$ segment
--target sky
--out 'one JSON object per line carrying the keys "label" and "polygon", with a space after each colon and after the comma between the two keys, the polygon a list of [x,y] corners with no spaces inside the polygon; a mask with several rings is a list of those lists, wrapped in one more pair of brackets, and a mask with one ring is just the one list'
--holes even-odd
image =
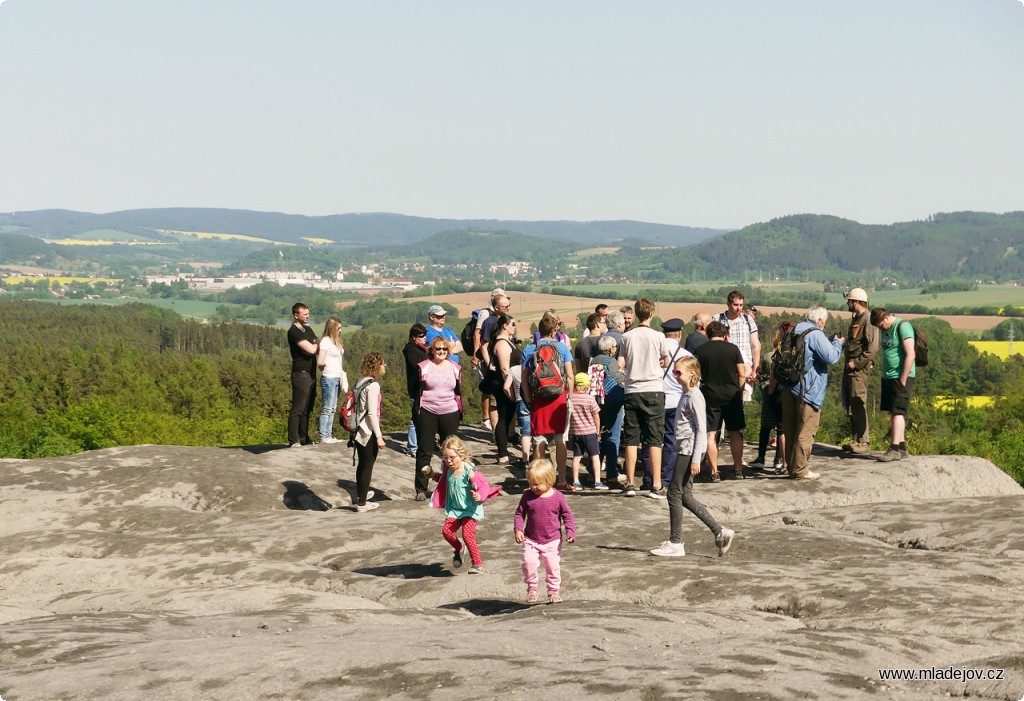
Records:
{"label": "sky", "polygon": [[518,0],[514,2],[422,0],[0,0],[0,212],[58,208],[95,212],[157,207],[221,207],[315,215],[356,212],[388,212],[427,217],[586,221],[624,219],[699,227],[736,228],[792,213],[832,214],[868,224],[918,220],[940,211],[1024,211],[1024,0]]}

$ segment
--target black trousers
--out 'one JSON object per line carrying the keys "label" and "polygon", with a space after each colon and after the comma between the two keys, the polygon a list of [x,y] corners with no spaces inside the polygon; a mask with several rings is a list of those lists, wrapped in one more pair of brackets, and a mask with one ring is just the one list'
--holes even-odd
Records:
{"label": "black trousers", "polygon": [[508,437],[512,431],[512,427],[516,419],[517,404],[512,402],[504,391],[500,391],[495,397],[497,403],[498,423],[493,427],[498,458],[508,457]]}
{"label": "black trousers", "polygon": [[372,477],[373,468],[379,452],[376,437],[371,435],[366,445],[362,445],[355,441],[355,446],[357,457],[356,477],[357,489],[356,505],[365,505]]}
{"label": "black trousers", "polygon": [[436,436],[440,436],[441,443],[449,436],[456,434],[460,424],[461,417],[458,411],[442,415],[438,415],[426,410],[420,409],[414,420],[417,436],[417,442],[415,486],[417,493],[426,493],[429,489],[429,477],[423,473],[422,468],[430,465],[437,442]]}
{"label": "black trousers", "polygon": [[291,375],[292,399],[288,422],[288,444],[300,443],[308,445],[311,441],[309,434],[309,423],[316,396],[315,383],[314,379],[308,371],[293,371]]}

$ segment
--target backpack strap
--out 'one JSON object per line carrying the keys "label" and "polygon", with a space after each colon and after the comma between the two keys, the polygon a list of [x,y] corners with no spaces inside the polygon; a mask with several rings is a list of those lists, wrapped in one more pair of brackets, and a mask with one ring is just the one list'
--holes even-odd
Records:
{"label": "backpack strap", "polygon": [[663,375],[663,382],[667,377],[668,373],[672,368],[680,349],[683,347],[678,346],[676,350],[673,354],[671,358],[669,363],[665,369]]}

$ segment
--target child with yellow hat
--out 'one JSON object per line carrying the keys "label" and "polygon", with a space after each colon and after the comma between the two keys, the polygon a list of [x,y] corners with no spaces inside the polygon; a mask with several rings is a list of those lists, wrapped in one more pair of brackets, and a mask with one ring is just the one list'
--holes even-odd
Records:
{"label": "child with yellow hat", "polygon": [[589,455],[591,462],[591,471],[594,482],[594,489],[605,491],[609,488],[601,481],[600,470],[600,455],[598,438],[600,426],[599,407],[594,397],[590,393],[591,380],[587,373],[581,372],[574,376],[574,392],[572,396],[572,411],[570,415],[570,440],[573,456],[571,465],[573,484],[567,486],[569,491],[576,492],[583,490],[579,477],[579,469],[583,455]]}

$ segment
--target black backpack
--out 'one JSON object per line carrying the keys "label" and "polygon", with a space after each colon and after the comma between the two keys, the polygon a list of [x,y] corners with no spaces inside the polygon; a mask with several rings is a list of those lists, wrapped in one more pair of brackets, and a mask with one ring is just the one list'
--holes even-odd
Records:
{"label": "black backpack", "polygon": [[796,386],[803,377],[805,370],[805,337],[817,328],[813,327],[799,334],[792,330],[782,338],[779,349],[775,357],[774,373],[777,380],[789,386]]}
{"label": "black backpack", "polygon": [[473,354],[476,349],[474,347],[474,333],[476,329],[479,316],[481,312],[486,310],[486,308],[480,308],[473,311],[470,319],[464,327],[460,335],[460,340],[464,353],[468,355]]}
{"label": "black backpack", "polygon": [[[915,351],[915,365],[918,367],[926,367],[929,363],[929,355],[930,347],[926,336],[920,329],[911,325],[915,335],[914,347]],[[900,344],[899,337],[899,329],[901,325],[908,322],[901,320],[894,332],[895,342]]]}

